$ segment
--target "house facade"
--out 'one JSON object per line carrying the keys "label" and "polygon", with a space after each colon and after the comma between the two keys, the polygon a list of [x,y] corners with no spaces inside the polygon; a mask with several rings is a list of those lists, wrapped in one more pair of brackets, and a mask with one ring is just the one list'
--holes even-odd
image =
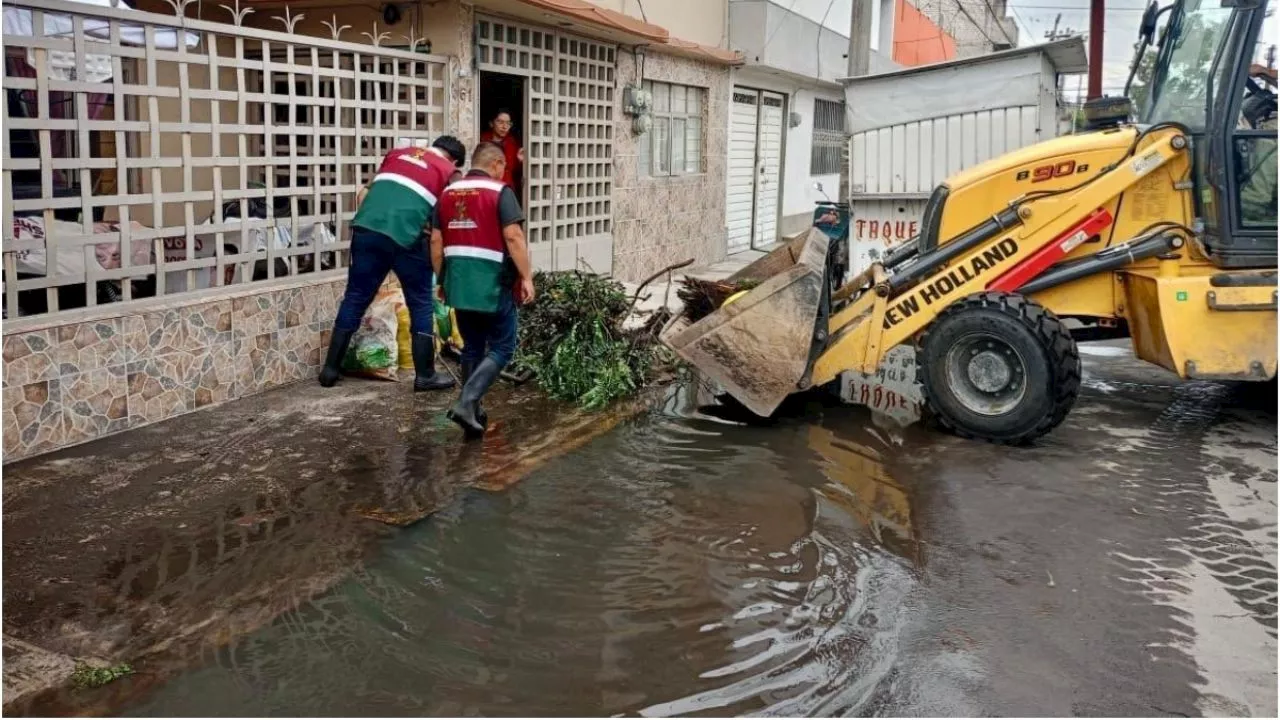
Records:
{"label": "house facade", "polygon": [[[1016,43],[1016,26],[1004,17],[1005,1],[976,4],[958,0],[728,0],[729,47],[744,54],[744,63],[733,70],[729,115],[728,169],[726,176],[726,253],[767,248],[809,226],[815,201],[846,196],[849,163],[843,87],[837,82],[847,75],[851,14],[854,1],[870,3],[870,72],[874,74],[991,52],[1011,37]],[[991,36],[1001,42],[978,42],[974,38]]]}
{"label": "house facade", "polygon": [[563,0],[432,0],[362,5],[264,0],[16,0],[5,3],[4,284],[3,418],[5,462],[157,421],[315,375],[345,278],[347,242],[356,193],[389,149],[452,133],[472,147],[497,111],[509,113],[526,155],[520,186],[535,265],[540,269],[585,269],[633,281],[681,259],[711,262],[724,256],[725,182],[731,69],[741,58],[727,47],[727,0],[694,3]]}

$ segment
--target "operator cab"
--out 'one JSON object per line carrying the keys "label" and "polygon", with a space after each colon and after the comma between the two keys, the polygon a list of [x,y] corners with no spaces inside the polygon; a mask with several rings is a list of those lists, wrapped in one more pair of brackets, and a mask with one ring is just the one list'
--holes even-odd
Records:
{"label": "operator cab", "polygon": [[1267,17],[1268,0],[1181,0],[1161,10],[1153,2],[1144,15],[1135,72],[1160,15],[1172,10],[1159,41],[1149,84],[1139,114],[1141,124],[1176,123],[1183,125],[1194,139],[1195,155],[1194,173],[1196,214],[1202,223],[1204,246],[1216,266],[1236,268],[1276,267],[1277,260],[1277,120],[1275,51],[1267,41],[1274,36],[1273,19]]}

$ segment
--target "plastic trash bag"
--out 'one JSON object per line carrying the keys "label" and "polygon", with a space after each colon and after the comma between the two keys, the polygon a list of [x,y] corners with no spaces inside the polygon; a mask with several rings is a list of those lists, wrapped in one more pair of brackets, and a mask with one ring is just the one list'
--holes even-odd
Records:
{"label": "plastic trash bag", "polygon": [[435,328],[437,353],[442,353],[447,349],[454,354],[460,354],[463,347],[463,342],[457,323],[455,311],[442,303],[437,301],[435,305]]}
{"label": "plastic trash bag", "polygon": [[401,289],[383,289],[379,291],[356,332],[344,360],[343,369],[350,374],[394,381],[398,379],[399,361],[399,331],[398,310],[405,306]]}

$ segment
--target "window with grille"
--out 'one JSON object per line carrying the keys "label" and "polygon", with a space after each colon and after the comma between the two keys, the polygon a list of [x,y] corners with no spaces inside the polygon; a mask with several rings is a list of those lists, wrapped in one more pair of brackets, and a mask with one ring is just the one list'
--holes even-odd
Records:
{"label": "window with grille", "polygon": [[845,142],[844,125],[844,103],[820,99],[814,99],[814,123],[811,153],[811,175],[839,174],[843,143]]}
{"label": "window with grille", "polygon": [[657,82],[645,81],[644,88],[652,94],[652,126],[649,133],[640,142],[640,173],[652,176],[677,176],[702,172],[703,148],[703,122],[702,111],[705,99],[705,89]]}

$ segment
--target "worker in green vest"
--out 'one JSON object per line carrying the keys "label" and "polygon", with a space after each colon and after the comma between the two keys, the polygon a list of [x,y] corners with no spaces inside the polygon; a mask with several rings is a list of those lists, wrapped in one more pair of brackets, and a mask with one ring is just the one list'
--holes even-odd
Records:
{"label": "worker in green vest", "polygon": [[453,136],[441,136],[429,147],[405,147],[394,149],[384,158],[373,180],[361,191],[352,223],[350,262],[346,290],[335,321],[333,333],[319,381],[322,386],[331,387],[338,381],[344,356],[374,296],[390,271],[394,271],[400,282],[410,316],[411,346],[415,369],[414,392],[447,389],[456,384],[449,375],[436,372],[431,258],[425,236],[438,199],[448,184],[459,177],[466,153],[464,145]]}
{"label": "worker in green vest", "polygon": [[471,172],[445,189],[436,210],[431,241],[432,264],[440,268],[445,300],[454,310],[463,340],[462,361],[463,388],[447,416],[462,427],[468,437],[479,437],[485,433],[487,422],[479,401],[516,353],[518,328],[516,304],[532,302],[534,294],[531,265],[523,227],[524,214],[511,187],[502,183],[506,161],[502,147],[492,143],[482,143],[475,148]]}

